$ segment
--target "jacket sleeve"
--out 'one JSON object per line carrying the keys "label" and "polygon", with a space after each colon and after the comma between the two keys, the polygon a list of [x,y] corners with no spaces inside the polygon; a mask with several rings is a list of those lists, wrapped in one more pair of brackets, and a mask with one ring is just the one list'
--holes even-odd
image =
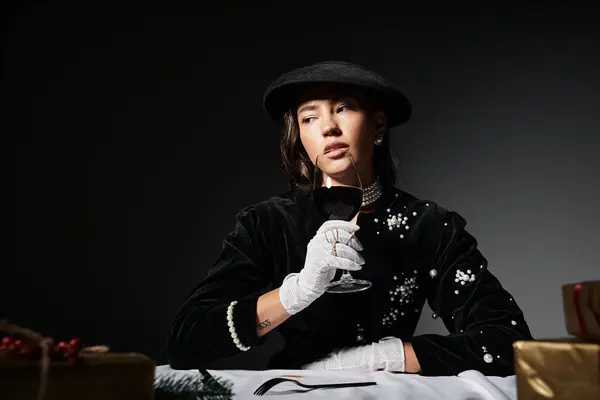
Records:
{"label": "jacket sleeve", "polygon": [[531,334],[521,310],[514,299],[488,269],[488,262],[478,249],[476,239],[465,230],[466,220],[457,213],[435,206],[428,210],[417,241],[427,265],[427,300],[433,311],[441,317],[450,335],[425,334],[413,337],[411,343],[421,367],[421,374],[431,376],[454,375],[473,368],[488,376],[506,376],[514,374],[512,343],[517,340],[531,339]]}
{"label": "jacket sleeve", "polygon": [[228,234],[223,243],[222,251],[206,277],[192,292],[176,315],[167,339],[167,357],[171,366],[175,369],[184,369],[201,368],[211,362],[240,352],[233,342],[227,323],[227,309],[231,301],[237,301],[233,313],[233,320],[236,332],[242,345],[247,346],[254,346],[263,342],[264,338],[259,338],[256,333],[256,304],[261,291],[268,285],[272,274],[269,260],[256,208],[248,207],[237,214],[235,229]]}

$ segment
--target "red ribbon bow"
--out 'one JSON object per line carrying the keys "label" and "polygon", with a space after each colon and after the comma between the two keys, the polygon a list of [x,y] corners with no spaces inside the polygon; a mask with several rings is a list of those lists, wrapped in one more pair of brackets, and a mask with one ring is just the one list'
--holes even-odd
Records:
{"label": "red ribbon bow", "polygon": [[574,287],[574,303],[577,316],[578,322],[580,329],[580,336],[584,339],[589,340],[590,338],[585,325],[585,322],[582,315],[581,308],[580,293],[583,287],[582,283],[577,283]]}

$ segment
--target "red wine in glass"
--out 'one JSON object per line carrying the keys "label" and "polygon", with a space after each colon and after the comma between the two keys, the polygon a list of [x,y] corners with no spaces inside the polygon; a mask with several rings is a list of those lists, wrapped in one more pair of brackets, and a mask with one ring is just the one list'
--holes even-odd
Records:
{"label": "red wine in glass", "polygon": [[314,190],[314,200],[319,212],[325,219],[332,220],[340,220],[351,221],[357,215],[362,203],[362,189],[349,186],[323,186]]}
{"label": "red wine in glass", "polygon": [[[363,199],[362,184],[350,152],[346,149],[345,153],[338,151],[331,155],[323,153],[318,156],[315,163],[315,173],[313,181],[313,199],[319,213],[327,220],[338,220],[351,221],[358,215]],[[327,287],[327,293],[348,293],[362,291],[371,287],[371,281],[355,279],[348,270],[344,270],[339,280],[330,282]],[[331,180],[331,176],[337,176],[340,178]]]}

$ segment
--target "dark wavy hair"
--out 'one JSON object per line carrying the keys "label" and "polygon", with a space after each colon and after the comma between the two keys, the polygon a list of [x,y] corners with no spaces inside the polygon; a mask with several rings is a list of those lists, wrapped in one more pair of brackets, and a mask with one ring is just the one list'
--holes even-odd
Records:
{"label": "dark wavy hair", "polygon": [[[306,190],[310,189],[313,183],[314,167],[300,139],[300,133],[298,121],[296,115],[292,108],[284,113],[283,120],[283,127],[280,148],[283,166],[288,175],[289,180],[289,184],[292,189],[298,188]],[[383,141],[381,145],[374,148],[373,160],[375,169],[375,173],[384,187],[393,186],[396,184],[396,170],[397,166],[392,155],[389,143],[389,126],[384,131]],[[374,113],[376,109],[367,107],[367,113]]]}

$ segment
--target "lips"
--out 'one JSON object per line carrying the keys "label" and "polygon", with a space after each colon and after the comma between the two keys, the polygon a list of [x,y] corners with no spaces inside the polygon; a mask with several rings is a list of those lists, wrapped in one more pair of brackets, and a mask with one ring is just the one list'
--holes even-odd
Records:
{"label": "lips", "polygon": [[335,142],[326,146],[325,149],[324,154],[327,154],[331,152],[339,152],[348,148],[348,145],[339,142]]}
{"label": "lips", "polygon": [[324,154],[325,157],[331,159],[337,159],[342,158],[347,151],[348,151],[348,147],[346,146],[344,147],[340,147],[334,148],[330,150]]}

